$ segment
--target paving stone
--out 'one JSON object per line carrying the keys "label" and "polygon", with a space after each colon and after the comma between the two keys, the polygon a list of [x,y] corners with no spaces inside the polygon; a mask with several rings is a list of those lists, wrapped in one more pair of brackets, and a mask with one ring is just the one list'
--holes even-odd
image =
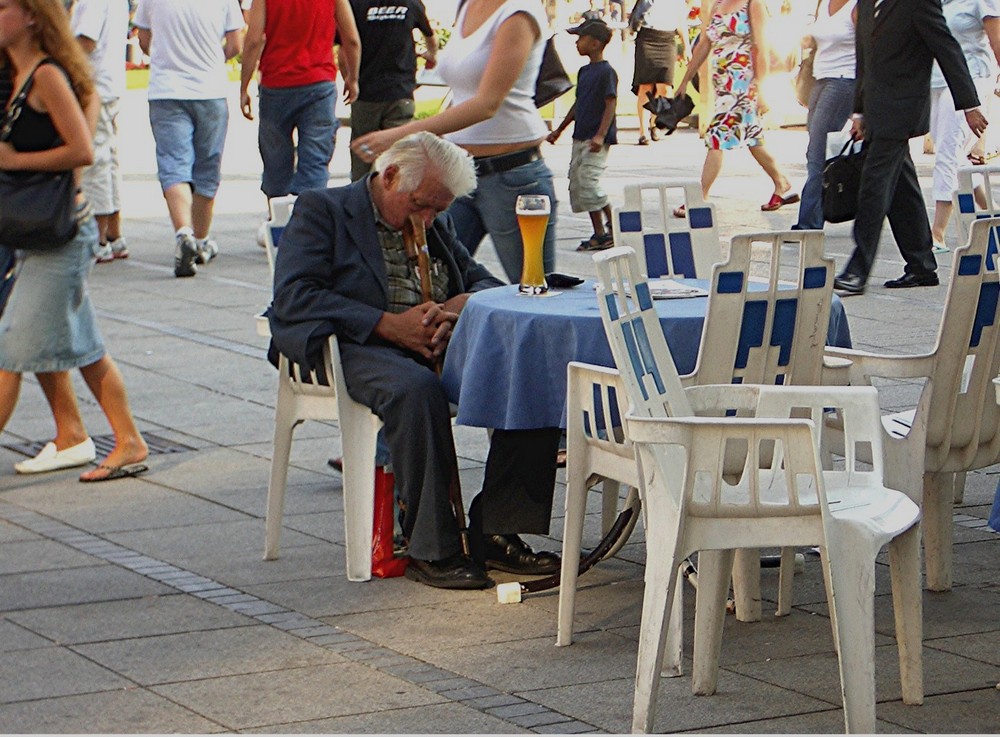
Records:
{"label": "paving stone", "polygon": [[370,721],[377,719],[379,714],[400,708],[441,702],[440,698],[422,688],[374,671],[361,665],[347,663],[339,665],[320,665],[244,675],[223,677],[157,686],[153,690],[233,730],[364,713]]}
{"label": "paving stone", "polygon": [[495,695],[490,695],[468,699],[465,703],[474,708],[485,711],[486,709],[503,706],[527,703],[522,698],[508,694],[499,693]]}
{"label": "paving stone", "polygon": [[7,619],[0,618],[0,653],[51,646],[51,641]]}
{"label": "paving stone", "polygon": [[486,709],[486,712],[494,716],[506,719],[513,717],[531,714],[546,713],[549,711],[546,707],[536,703],[524,702],[525,703],[493,707]]}
{"label": "paving stone", "polygon": [[89,693],[126,688],[132,684],[115,673],[63,648],[55,647],[43,648],[0,653],[0,704],[74,694]]}
{"label": "paving stone", "polygon": [[144,685],[206,678],[337,662],[342,660],[335,654],[263,625],[120,640],[113,642],[75,646],[76,651]]}
{"label": "paving stone", "polygon": [[59,733],[122,734],[179,732],[188,734],[215,733],[223,731],[221,726],[165,699],[142,689],[128,689],[74,696],[41,699],[6,705],[0,710],[0,733]]}
{"label": "paving stone", "polygon": [[338,734],[412,734],[416,733],[459,734],[483,734],[524,733],[528,731],[509,722],[497,719],[461,705],[450,703],[383,711],[376,714],[366,713],[315,721],[297,722],[243,730],[244,732]]}
{"label": "paving stone", "polygon": [[470,703],[474,700],[498,694],[497,690],[489,686],[477,685],[455,689],[451,689],[446,691],[436,691],[441,695],[452,700]]}
{"label": "paving stone", "polygon": [[7,618],[60,643],[77,644],[189,632],[251,626],[252,620],[224,609],[181,594],[171,594],[118,601],[43,608],[10,613]]}
{"label": "paving stone", "polygon": [[564,722],[573,721],[567,717],[556,712],[548,711],[532,714],[520,716],[514,716],[507,719],[513,723],[526,728],[531,728]]}
{"label": "paving stone", "polygon": [[545,734],[573,734],[590,733],[598,731],[592,725],[576,720],[570,720],[555,723],[535,726],[532,731]]}
{"label": "paving stone", "polygon": [[103,564],[97,566],[77,568],[69,575],[58,569],[52,570],[0,576],[0,611],[11,611],[89,602],[117,600],[169,593],[169,588],[144,577],[113,565]]}
{"label": "paving stone", "polygon": [[94,557],[77,551],[61,543],[45,540],[30,540],[21,542],[12,542],[3,546],[3,554],[0,558],[0,575],[91,566],[100,563]]}

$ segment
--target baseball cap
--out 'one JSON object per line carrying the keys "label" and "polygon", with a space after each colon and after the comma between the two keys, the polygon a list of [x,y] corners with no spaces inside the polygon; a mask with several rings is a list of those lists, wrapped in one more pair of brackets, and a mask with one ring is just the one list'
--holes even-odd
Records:
{"label": "baseball cap", "polygon": [[609,42],[613,33],[611,29],[603,20],[591,18],[584,20],[580,25],[566,30],[568,33],[576,35],[593,37],[605,44]]}

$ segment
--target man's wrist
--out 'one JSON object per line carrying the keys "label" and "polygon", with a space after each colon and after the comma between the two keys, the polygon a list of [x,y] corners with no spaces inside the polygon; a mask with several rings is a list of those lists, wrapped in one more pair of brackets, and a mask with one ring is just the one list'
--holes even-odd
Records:
{"label": "man's wrist", "polygon": [[973,112],[977,112],[981,110],[981,107],[982,106],[979,105],[969,108],[963,110],[963,112],[967,114]]}
{"label": "man's wrist", "polygon": [[861,121],[864,119],[864,115],[861,113],[853,113],[849,118],[853,121]]}

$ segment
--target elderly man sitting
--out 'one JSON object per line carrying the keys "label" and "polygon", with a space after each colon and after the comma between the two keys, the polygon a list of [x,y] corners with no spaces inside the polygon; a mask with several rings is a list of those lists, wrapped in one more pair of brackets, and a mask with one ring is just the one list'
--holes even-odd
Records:
{"label": "elderly man sitting", "polygon": [[[474,162],[462,149],[429,133],[417,133],[398,141],[377,160],[374,174],[345,187],[302,192],[282,237],[275,268],[273,303],[269,311],[273,348],[297,363],[318,364],[327,336],[337,334],[348,393],[382,419],[399,491],[407,506],[402,528],[409,541],[410,564],[405,575],[415,581],[442,588],[485,588],[492,584],[483,567],[536,575],[559,569],[558,555],[534,552],[516,536],[518,532],[547,533],[550,518],[558,431],[494,431],[483,489],[470,506],[470,558],[462,554],[458,526],[449,503],[449,485],[457,466],[447,398],[432,363],[443,355],[453,328],[470,293],[503,284],[473,260],[458,239],[446,210],[454,199],[476,189]],[[424,301],[416,268],[407,254],[402,231],[414,214],[425,223],[431,260],[432,301]]]}

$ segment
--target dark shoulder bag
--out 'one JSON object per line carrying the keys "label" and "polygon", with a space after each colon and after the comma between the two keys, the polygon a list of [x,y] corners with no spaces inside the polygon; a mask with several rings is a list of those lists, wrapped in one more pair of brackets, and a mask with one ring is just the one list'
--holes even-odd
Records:
{"label": "dark shoulder bag", "polygon": [[822,208],[825,221],[833,223],[845,222],[855,218],[858,205],[861,174],[867,150],[863,144],[855,151],[855,140],[848,140],[838,156],[827,160],[823,173]]}
{"label": "dark shoulder bag", "polygon": [[[541,108],[568,92],[574,86],[558,54],[554,40],[554,36],[550,36],[545,44],[541,63],[536,81],[533,99],[536,108]],[[460,0],[456,12],[456,22],[463,6],[467,0]]]}
{"label": "dark shoulder bag", "polygon": [[[0,243],[8,247],[23,250],[49,250],[62,246],[75,237],[77,230],[74,205],[75,189],[73,171],[56,172],[0,170]],[[0,141],[9,141],[14,126],[22,111],[33,85],[34,69],[8,107],[0,133]]]}
{"label": "dark shoulder bag", "polygon": [[558,55],[553,35],[547,41],[544,48],[541,64],[536,82],[534,96],[535,107],[540,108],[553,101],[572,89],[573,85]]}

